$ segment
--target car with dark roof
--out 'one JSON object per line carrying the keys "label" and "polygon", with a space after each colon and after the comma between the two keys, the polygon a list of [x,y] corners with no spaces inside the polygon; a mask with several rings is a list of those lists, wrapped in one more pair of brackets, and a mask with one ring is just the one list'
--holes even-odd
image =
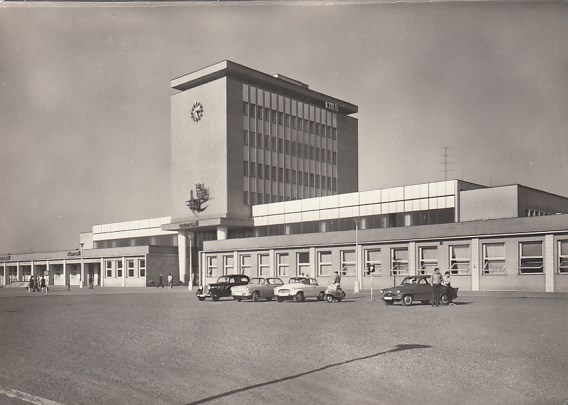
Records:
{"label": "car with dark roof", "polygon": [[250,278],[246,275],[240,274],[234,274],[230,275],[225,275],[218,277],[217,282],[198,287],[196,295],[199,301],[204,301],[208,296],[214,301],[218,301],[222,297],[231,297],[231,288],[235,286],[244,285],[248,284],[250,282]]}
{"label": "car with dark roof", "polygon": [[[379,291],[386,305],[391,305],[395,302],[402,302],[403,305],[408,306],[417,301],[424,303],[430,303],[432,295],[432,286],[430,283],[430,275],[417,275],[413,276],[408,276],[403,279],[400,285],[388,288],[384,288]],[[457,288],[450,287],[449,289],[442,285],[441,292],[441,303],[445,305],[448,303],[448,294],[451,294],[452,299],[457,298]]]}

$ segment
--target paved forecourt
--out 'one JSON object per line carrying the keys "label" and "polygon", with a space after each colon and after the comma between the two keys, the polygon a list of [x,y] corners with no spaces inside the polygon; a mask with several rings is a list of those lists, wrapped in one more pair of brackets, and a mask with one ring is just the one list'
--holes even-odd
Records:
{"label": "paved forecourt", "polygon": [[268,403],[281,404],[293,402],[326,403],[339,400],[360,404],[416,403],[427,404],[452,403],[561,404],[568,399],[568,351],[565,341],[568,324],[566,297],[461,296],[455,306],[434,308],[426,305],[386,306],[376,300],[371,303],[369,293],[355,294],[348,291],[347,299],[341,303],[311,302],[239,302],[228,300],[199,302],[186,287],[129,289],[105,288],[64,290],[55,288],[48,293],[28,293],[22,289],[0,288],[0,403],[29,403],[24,399],[5,396],[7,391],[62,404],[181,404]]}

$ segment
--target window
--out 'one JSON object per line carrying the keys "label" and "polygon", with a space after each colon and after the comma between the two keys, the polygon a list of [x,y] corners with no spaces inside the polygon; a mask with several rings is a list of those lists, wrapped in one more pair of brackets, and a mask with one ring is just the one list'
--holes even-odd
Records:
{"label": "window", "polygon": [[284,276],[288,276],[289,274],[289,257],[287,253],[278,253],[277,256],[277,276],[281,277]]}
{"label": "window", "polygon": [[568,240],[561,240],[560,242],[559,240],[558,257],[559,262],[558,267],[558,272],[564,274],[568,274]]}
{"label": "window", "polygon": [[283,139],[278,139],[278,151],[279,153],[283,153],[284,152],[283,143]]}
{"label": "window", "polygon": [[117,260],[115,261],[117,272],[116,278],[122,278],[123,276],[123,264],[122,260]]}
{"label": "window", "polygon": [[290,169],[285,169],[285,181],[286,183],[290,183]]}
{"label": "window", "polygon": [[271,168],[271,178],[273,181],[277,181],[278,180],[277,175],[276,168],[277,167],[273,166]]}
{"label": "window", "polygon": [[496,243],[492,244],[483,244],[483,274],[486,275],[501,274],[505,274],[505,247],[504,243]]}
{"label": "window", "polygon": [[146,273],[146,264],[145,259],[138,259],[138,263],[139,277],[145,277]]}
{"label": "window", "polygon": [[106,260],[105,262],[106,276],[107,278],[111,278],[113,275],[113,261],[111,260]]}
{"label": "window", "polygon": [[255,132],[250,132],[249,135],[249,142],[250,146],[255,147],[256,145],[256,136]]}
{"label": "window", "polygon": [[244,191],[244,204],[247,205],[249,204],[248,197],[248,191]]}
{"label": "window", "polygon": [[254,162],[250,162],[249,167],[249,174],[247,174],[251,177],[254,177],[255,175],[255,168],[256,166]]}
{"label": "window", "polygon": [[381,272],[381,260],[380,256],[381,252],[381,249],[368,249],[370,250],[365,250],[365,262],[364,267],[365,273],[366,275],[366,269],[367,269],[369,265],[373,265],[375,269],[373,275],[379,275]]}
{"label": "window", "polygon": [[268,254],[259,254],[258,257],[258,276],[260,277],[264,277],[269,276],[270,271],[269,256]]}
{"label": "window", "polygon": [[283,121],[284,115],[282,112],[279,112],[278,115],[278,125],[283,125]]}
{"label": "window", "polygon": [[269,150],[270,150],[270,136],[268,135],[264,135],[264,149]]}
{"label": "window", "polygon": [[272,136],[271,139],[271,150],[273,151],[277,151],[276,142],[277,142],[276,137]]}
{"label": "window", "polygon": [[263,118],[263,108],[261,106],[257,106],[257,118],[260,120],[264,119]]}
{"label": "window", "polygon": [[318,276],[331,276],[333,272],[332,269],[332,254],[329,250],[324,252],[318,252]]}
{"label": "window", "polygon": [[219,276],[218,271],[217,260],[217,256],[208,256],[207,259],[207,276],[210,277],[215,277]]}
{"label": "window", "polygon": [[419,264],[419,274],[431,274],[438,265],[437,252],[437,247],[420,247],[419,250],[420,263]]}
{"label": "window", "polygon": [[292,156],[296,156],[296,144],[297,146],[296,142],[292,141],[291,144],[291,154]]}
{"label": "window", "polygon": [[127,271],[128,277],[134,277],[134,261],[133,259],[129,259],[126,261],[127,265]]}
{"label": "window", "polygon": [[243,145],[248,145],[248,132],[247,130],[243,130]]}
{"label": "window", "polygon": [[243,161],[243,168],[244,176],[248,176],[249,174],[249,166],[247,161]]}
{"label": "window", "polygon": [[243,102],[243,114],[246,116],[248,116],[249,112],[249,104],[247,102]]}
{"label": "window", "polygon": [[227,255],[223,256],[223,273],[224,275],[231,274],[234,272],[234,257],[231,255]]}
{"label": "window", "polygon": [[408,275],[408,248],[392,248],[391,251],[391,275]]}
{"label": "window", "polygon": [[297,254],[297,269],[298,275],[306,275],[306,277],[309,273],[310,261],[309,256],[309,252],[303,252]]}
{"label": "window", "polygon": [[470,252],[469,245],[460,245],[456,246],[450,246],[450,271],[452,275],[466,275],[470,274]]}
{"label": "window", "polygon": [[281,181],[281,183],[284,179],[284,169],[280,167],[279,169],[278,167],[278,181]]}
{"label": "window", "polygon": [[271,121],[274,125],[276,122],[277,112],[273,110],[271,112]]}
{"label": "window", "polygon": [[542,242],[538,241],[533,242],[519,242],[519,249],[520,256],[519,261],[519,274],[543,274],[544,270],[544,264]]}
{"label": "window", "polygon": [[296,184],[297,172],[296,170],[292,170],[292,176],[291,180],[292,184]]}
{"label": "window", "polygon": [[265,179],[269,180],[270,178],[270,166],[266,165],[264,168],[265,174]]}
{"label": "window", "polygon": [[340,274],[343,276],[354,276],[356,268],[356,254],[355,250],[341,250],[341,265],[340,270],[341,268]]}
{"label": "window", "polygon": [[257,148],[263,148],[263,135],[259,133],[257,133]]}
{"label": "window", "polygon": [[251,271],[251,256],[249,255],[243,255],[241,256],[240,257],[240,274],[243,274],[248,276],[252,276]]}
{"label": "window", "polygon": [[284,154],[290,154],[290,142],[289,140],[285,140],[284,143]]}
{"label": "window", "polygon": [[255,114],[256,110],[254,105],[250,105],[249,111],[251,118],[255,118]]}
{"label": "window", "polygon": [[262,179],[263,177],[263,173],[264,173],[263,169],[263,165],[260,163],[258,163],[257,166],[257,174],[258,178]]}
{"label": "window", "polygon": [[335,166],[337,163],[337,152],[333,152],[332,155],[332,162]]}

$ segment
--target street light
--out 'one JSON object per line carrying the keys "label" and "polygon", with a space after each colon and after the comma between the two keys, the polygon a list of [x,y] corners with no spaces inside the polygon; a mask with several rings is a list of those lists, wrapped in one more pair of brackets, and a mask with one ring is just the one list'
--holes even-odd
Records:
{"label": "street light", "polygon": [[83,288],[83,282],[82,280],[84,272],[84,266],[83,251],[83,247],[84,243],[80,243],[80,255],[81,265],[80,284],[79,288]]}
{"label": "street light", "polygon": [[355,231],[355,244],[356,264],[355,262],[356,269],[355,278],[354,289],[354,293],[359,293],[360,291],[359,274],[359,264],[358,243],[358,220],[354,218],[355,226],[356,226]]}

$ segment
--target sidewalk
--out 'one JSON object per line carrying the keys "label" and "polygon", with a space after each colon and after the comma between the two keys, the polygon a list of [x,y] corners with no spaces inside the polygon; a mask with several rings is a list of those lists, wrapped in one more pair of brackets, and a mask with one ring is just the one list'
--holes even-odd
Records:
{"label": "sidewalk", "polygon": [[8,288],[0,288],[0,298],[7,297],[23,296],[27,295],[31,296],[48,295],[60,296],[65,295],[102,295],[125,294],[135,294],[139,293],[150,294],[162,293],[164,294],[179,293],[194,294],[195,286],[193,291],[188,291],[188,286],[175,286],[172,288],[140,287],[95,287],[90,291],[88,287],[80,288],[77,286],[72,286],[70,291],[67,291],[67,287],[63,286],[50,286],[47,294],[44,292],[28,292],[26,288],[21,287],[21,288],[12,287]]}

